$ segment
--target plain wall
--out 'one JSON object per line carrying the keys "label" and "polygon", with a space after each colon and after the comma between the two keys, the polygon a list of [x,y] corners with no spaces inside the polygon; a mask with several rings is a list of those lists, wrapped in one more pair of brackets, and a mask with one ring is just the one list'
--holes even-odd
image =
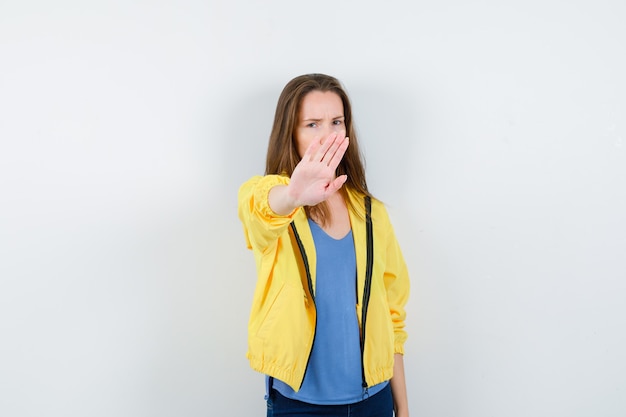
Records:
{"label": "plain wall", "polygon": [[267,140],[278,95],[287,81],[302,73],[327,72],[343,81],[352,99],[372,192],[387,204],[412,275],[412,292],[408,307],[406,369],[411,415],[425,417],[543,416],[547,417],[626,416],[626,84],[626,4],[622,1],[316,1],[55,1],[0,1],[0,416],[264,416],[263,377],[249,369],[245,356],[248,311],[256,278],[252,254],[246,250],[236,210],[237,188],[250,176],[263,173]]}

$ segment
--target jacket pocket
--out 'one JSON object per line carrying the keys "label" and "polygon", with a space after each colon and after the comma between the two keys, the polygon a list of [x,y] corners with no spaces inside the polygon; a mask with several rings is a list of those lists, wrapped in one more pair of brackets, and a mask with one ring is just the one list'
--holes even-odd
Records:
{"label": "jacket pocket", "polygon": [[269,302],[264,310],[264,316],[255,335],[265,340],[279,338],[284,336],[284,332],[290,333],[290,328],[303,305],[305,300],[301,289],[293,287],[288,283],[283,283]]}
{"label": "jacket pocket", "polygon": [[279,299],[285,285],[283,281],[278,289],[274,290],[273,293],[268,299],[264,301],[259,312],[261,316],[257,322],[257,324],[254,335],[259,338],[263,339],[264,334],[267,335],[267,327],[272,325],[272,318],[273,312],[277,305],[279,305]]}

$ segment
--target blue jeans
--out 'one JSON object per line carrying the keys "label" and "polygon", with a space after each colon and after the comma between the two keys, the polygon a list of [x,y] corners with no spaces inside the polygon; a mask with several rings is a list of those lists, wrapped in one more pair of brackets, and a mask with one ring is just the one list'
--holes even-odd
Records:
{"label": "blue jeans", "polygon": [[287,398],[282,395],[277,391],[273,389],[270,393],[267,403],[267,417],[303,417],[320,416],[343,417],[393,417],[393,402],[390,385],[389,383],[384,389],[371,397],[353,404],[343,405],[321,405],[311,404]]}

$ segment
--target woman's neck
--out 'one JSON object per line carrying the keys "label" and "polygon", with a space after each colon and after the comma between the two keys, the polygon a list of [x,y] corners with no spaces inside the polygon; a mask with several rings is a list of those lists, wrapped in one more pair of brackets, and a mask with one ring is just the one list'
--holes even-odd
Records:
{"label": "woman's neck", "polygon": [[338,191],[333,194],[325,201],[329,216],[322,222],[313,216],[312,220],[316,222],[330,236],[336,239],[340,239],[346,236],[351,229],[349,214],[348,209],[343,194]]}

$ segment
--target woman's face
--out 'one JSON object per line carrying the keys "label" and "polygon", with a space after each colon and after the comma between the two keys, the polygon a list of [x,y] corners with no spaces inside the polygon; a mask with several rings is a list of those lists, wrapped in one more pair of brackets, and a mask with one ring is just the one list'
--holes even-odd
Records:
{"label": "woman's face", "polygon": [[333,92],[323,92],[315,90],[306,94],[302,100],[296,128],[294,133],[299,156],[302,157],[309,145],[315,140],[322,142],[332,133],[337,133],[345,135],[346,131],[343,103],[339,95]]}

